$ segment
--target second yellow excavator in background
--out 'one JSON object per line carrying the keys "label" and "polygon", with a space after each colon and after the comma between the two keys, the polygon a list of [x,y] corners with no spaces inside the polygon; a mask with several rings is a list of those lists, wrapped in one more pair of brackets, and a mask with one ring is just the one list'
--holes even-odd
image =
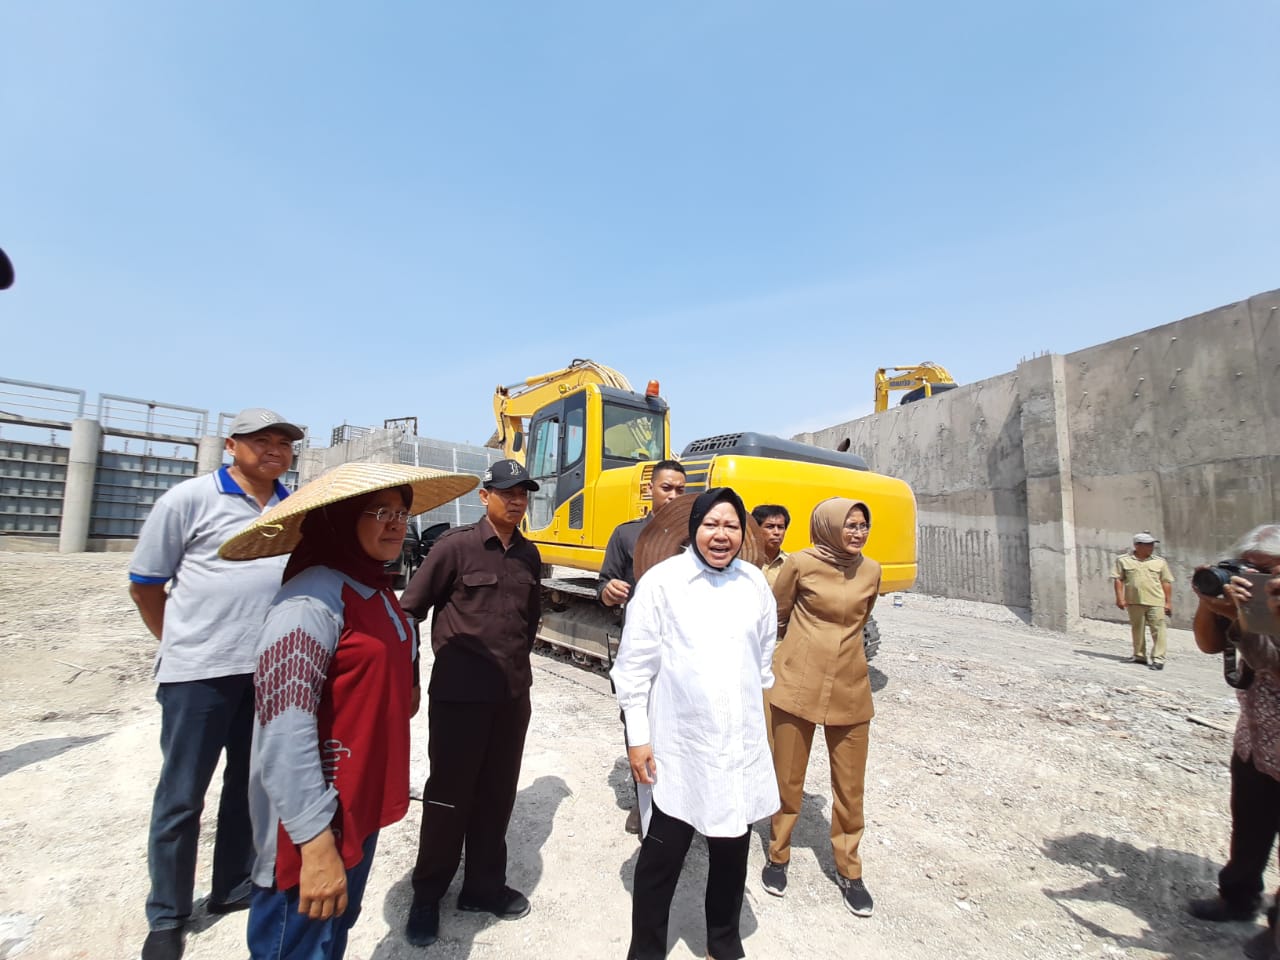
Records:
{"label": "second yellow excavator in background", "polygon": [[900,390],[910,391],[901,399],[900,404],[905,404],[930,397],[948,390],[955,389],[958,385],[947,370],[937,363],[924,362],[916,365],[879,368],[875,374],[875,412],[882,412],[889,407],[889,392]]}
{"label": "second yellow excavator in background", "polygon": [[[495,389],[493,405],[497,429],[488,445],[523,463],[541,488],[532,494],[522,532],[539,547],[544,565],[544,616],[538,637],[545,642],[590,659],[611,663],[621,633],[618,611],[605,608],[597,601],[596,584],[608,539],[618,524],[646,515],[652,502],[649,484],[655,462],[671,457],[668,407],[654,379],[640,394],[620,372],[590,360],[574,360],[568,367]],[[731,485],[750,508],[765,503],[786,505],[793,518],[782,548],[790,552],[809,546],[809,516],[818,502],[837,495],[867,502],[874,524],[865,551],[883,565],[882,593],[909,589],[916,578],[916,508],[914,496],[905,481],[871,472],[861,457],[752,432],[712,436],[686,445],[678,458],[687,472],[687,493]],[[878,631],[872,623],[867,640],[878,642]]]}

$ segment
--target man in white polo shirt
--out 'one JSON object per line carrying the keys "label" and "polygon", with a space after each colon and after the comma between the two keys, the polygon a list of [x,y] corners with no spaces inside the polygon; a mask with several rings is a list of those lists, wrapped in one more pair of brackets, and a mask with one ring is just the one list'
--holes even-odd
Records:
{"label": "man in white polo shirt", "polygon": [[162,713],[161,739],[162,767],[153,805],[148,848],[151,890],[145,907],[150,931],[142,948],[142,960],[178,960],[184,949],[183,928],[191,915],[200,821],[204,797],[222,752],[227,757],[218,811],[209,912],[217,914],[248,908],[254,855],[247,793],[254,710],[254,649],[267,608],[278,589],[287,556],[235,563],[218,559],[218,547],[289,493],[277,479],[292,465],[293,445],[304,431],[270,410],[252,408],[242,411],[232,423],[226,443],[233,464],[177,484],[157,501],[144,525],[130,565],[130,593],[148,629],[160,642],[154,667]]}

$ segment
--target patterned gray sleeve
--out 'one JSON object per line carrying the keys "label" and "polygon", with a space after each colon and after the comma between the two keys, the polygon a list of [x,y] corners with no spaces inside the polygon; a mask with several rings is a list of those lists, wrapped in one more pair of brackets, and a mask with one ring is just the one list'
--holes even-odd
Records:
{"label": "patterned gray sleeve", "polygon": [[267,615],[258,649],[255,683],[256,716],[255,763],[271,806],[295,844],[314,838],[330,824],[337,809],[337,793],[323,775],[318,741],[317,712],[328,669],[341,632],[340,582],[335,596],[324,596],[331,591],[324,589],[311,593],[278,598]]}

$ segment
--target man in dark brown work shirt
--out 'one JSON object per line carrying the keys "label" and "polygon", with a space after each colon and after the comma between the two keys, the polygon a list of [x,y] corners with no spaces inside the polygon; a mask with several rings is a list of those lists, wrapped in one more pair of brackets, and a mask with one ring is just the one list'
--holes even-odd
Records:
{"label": "man in dark brown work shirt", "polygon": [[502,459],[485,473],[480,496],[487,515],[477,523],[448,531],[436,543],[400,599],[404,609],[421,621],[432,610],[431,641],[435,657],[429,687],[429,777],[424,790],[419,849],[412,877],[414,895],[405,933],[411,945],[427,946],[438,938],[439,904],[454,877],[466,843],[464,878],[458,901],[459,910],[491,913],[503,919],[518,919],[530,912],[527,897],[506,885],[506,832],[514,803],[530,709],[531,670],[529,656],[540,617],[540,552],[517,529],[527,510],[529,492],[539,489],[520,463]]}

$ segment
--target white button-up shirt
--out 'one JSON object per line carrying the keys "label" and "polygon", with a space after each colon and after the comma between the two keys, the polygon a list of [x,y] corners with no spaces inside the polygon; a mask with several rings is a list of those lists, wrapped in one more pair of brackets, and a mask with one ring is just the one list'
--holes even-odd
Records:
{"label": "white button-up shirt", "polygon": [[776,604],[762,572],[737,559],[722,571],[712,569],[689,549],[653,567],[641,578],[627,607],[626,622],[617,658],[611,673],[632,746],[652,744],[657,774],[654,786],[639,784],[640,813],[647,832],[653,803],[708,837],[737,837],[753,823],[776,812],[780,803],[766,732],[762,691],[773,685],[772,661],[777,631]]}

